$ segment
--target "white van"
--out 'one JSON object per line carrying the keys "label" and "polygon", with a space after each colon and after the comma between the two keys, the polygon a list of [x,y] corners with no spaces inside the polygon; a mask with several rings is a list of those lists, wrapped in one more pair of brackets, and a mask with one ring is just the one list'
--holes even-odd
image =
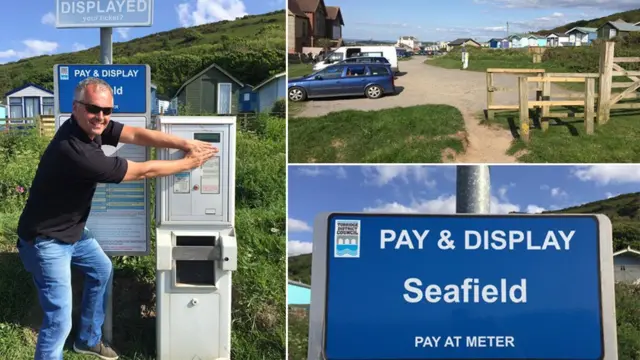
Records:
{"label": "white van", "polygon": [[330,65],[349,58],[356,56],[385,57],[389,62],[393,71],[395,72],[399,72],[397,52],[395,46],[344,46],[334,50],[326,55],[324,60],[314,64],[313,69],[315,72],[323,69]]}

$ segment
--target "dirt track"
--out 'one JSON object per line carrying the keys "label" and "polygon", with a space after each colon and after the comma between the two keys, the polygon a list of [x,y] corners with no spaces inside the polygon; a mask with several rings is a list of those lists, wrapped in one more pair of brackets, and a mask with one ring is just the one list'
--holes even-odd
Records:
{"label": "dirt track", "polygon": [[[476,115],[486,109],[486,73],[447,69],[424,64],[424,57],[418,56],[410,60],[399,62],[400,71],[405,74],[396,79],[396,85],[401,91],[400,95],[373,100],[362,98],[309,101],[302,112],[297,116],[308,117],[322,116],[330,112],[352,109],[363,110],[377,110],[399,106],[403,107],[428,104],[445,104],[457,107],[463,115],[467,134],[468,146],[466,152],[457,156],[454,162],[475,163],[512,163],[516,162],[515,157],[505,154],[513,139],[510,132],[501,128],[480,125]],[[518,104],[518,91],[514,90],[509,92],[498,92],[494,94],[494,102],[501,105]],[[517,77],[513,75],[495,75],[494,81],[496,87],[506,87],[517,89]],[[552,85],[552,94],[568,93],[567,90]],[[535,99],[534,84],[531,84],[530,98]]]}

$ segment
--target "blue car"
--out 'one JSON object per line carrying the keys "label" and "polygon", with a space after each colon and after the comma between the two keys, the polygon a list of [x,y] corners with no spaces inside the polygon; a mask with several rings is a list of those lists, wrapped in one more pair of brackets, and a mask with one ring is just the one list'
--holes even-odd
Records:
{"label": "blue car", "polygon": [[358,95],[374,99],[379,98],[386,94],[395,94],[395,76],[389,64],[335,64],[327,67],[317,72],[298,78],[288,79],[288,99],[293,102],[298,102],[313,98],[334,97]]}

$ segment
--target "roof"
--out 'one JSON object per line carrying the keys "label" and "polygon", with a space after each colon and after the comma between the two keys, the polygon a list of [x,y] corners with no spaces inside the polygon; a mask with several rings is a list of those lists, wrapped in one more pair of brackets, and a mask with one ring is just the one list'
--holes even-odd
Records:
{"label": "roof", "polygon": [[183,84],[176,92],[173,97],[175,97],[190,83],[204,74],[211,69],[214,68],[221,72],[239,85],[239,86],[244,87],[245,85],[219,66],[214,63],[209,66],[191,78],[185,82]]}
{"label": "roof", "polygon": [[[316,11],[320,5],[322,5],[324,9],[324,2],[321,0],[295,0],[299,6],[302,11],[312,13]],[[325,11],[326,13],[326,9],[325,7]]]}
{"label": "roof", "polygon": [[640,31],[640,26],[637,26],[633,24],[622,21],[610,21],[605,24],[604,24],[599,28],[601,28],[607,25],[610,25],[620,31],[630,32],[639,31]]}
{"label": "roof", "polygon": [[478,42],[470,38],[459,38],[449,43],[449,45],[461,45],[466,42],[468,41],[472,41],[478,43]]}
{"label": "roof", "polygon": [[628,249],[624,249],[613,253],[613,256],[621,255],[622,254],[629,253],[633,255],[640,256],[640,251],[632,249],[630,246],[626,248]]}
{"label": "roof", "polygon": [[302,10],[299,5],[297,0],[289,0],[288,3],[288,10],[295,15],[301,17],[307,18],[306,14]]}
{"label": "roof", "polygon": [[593,33],[597,32],[597,28],[585,27],[575,27],[565,32],[565,34],[568,34],[573,32],[576,31],[584,33],[584,34]]}
{"label": "roof", "polygon": [[332,20],[339,20],[340,24],[340,25],[344,25],[344,22],[341,13],[340,7],[336,6],[326,6],[327,14],[327,19]]}
{"label": "roof", "polygon": [[53,92],[39,85],[31,83],[26,83],[26,84],[8,91],[9,92],[5,93],[5,97],[7,97],[13,94],[29,87],[34,87],[38,89],[46,92],[52,95],[53,95]]}
{"label": "roof", "polygon": [[311,288],[311,286],[307,284],[304,284],[304,283],[292,280],[288,280],[288,284],[302,287],[307,288]]}
{"label": "roof", "polygon": [[253,88],[254,91],[271,82],[276,79],[286,75],[286,72],[282,72],[275,75],[264,81]]}

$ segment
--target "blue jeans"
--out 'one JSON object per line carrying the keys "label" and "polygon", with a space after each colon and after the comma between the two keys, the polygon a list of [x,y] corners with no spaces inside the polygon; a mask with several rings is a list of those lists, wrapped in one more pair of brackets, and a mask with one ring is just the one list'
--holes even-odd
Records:
{"label": "blue jeans", "polygon": [[71,264],[75,265],[85,274],[81,313],[80,327],[76,341],[92,346],[96,345],[102,337],[101,329],[105,314],[105,297],[107,284],[112,272],[112,262],[87,229],[86,229],[81,240],[73,244],[68,244],[54,239],[39,237],[30,243],[20,239],[18,247],[21,260],[26,270],[31,273],[38,293],[39,301],[44,313],[44,318],[38,337],[35,355],[35,360],[63,360],[63,348],[72,326],[72,305]]}

